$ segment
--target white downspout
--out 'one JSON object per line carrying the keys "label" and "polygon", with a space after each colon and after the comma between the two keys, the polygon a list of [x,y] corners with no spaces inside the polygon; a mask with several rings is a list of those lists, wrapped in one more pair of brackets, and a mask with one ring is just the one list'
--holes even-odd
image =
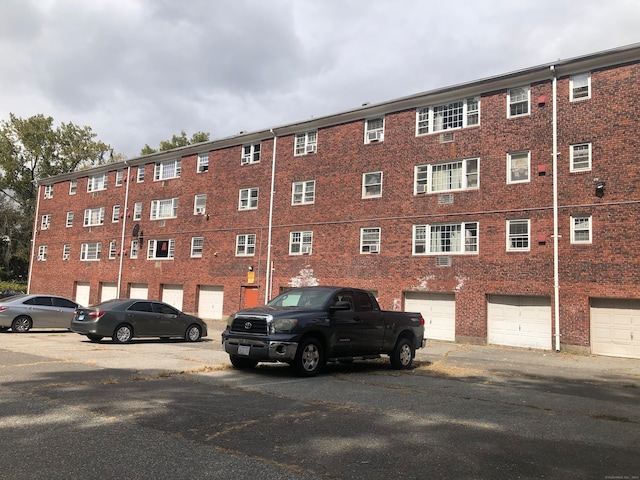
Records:
{"label": "white downspout", "polygon": [[272,277],[271,257],[272,241],[273,208],[274,206],[275,180],[276,154],[277,136],[273,129],[269,129],[273,136],[273,147],[271,180],[270,201],[268,227],[267,250],[267,259],[266,263],[267,267],[266,275],[265,296],[265,305],[270,299],[270,293]]}
{"label": "white downspout", "polygon": [[557,116],[557,78],[554,65],[550,67],[553,77],[553,91],[552,96],[553,110],[553,117],[552,125],[553,133],[553,227],[554,269],[554,307],[555,329],[555,351],[560,352],[560,335],[559,282],[559,244],[558,221],[558,159]]}
{"label": "white downspout", "polygon": [[125,248],[124,243],[128,209],[128,200],[131,169],[128,165],[127,171],[124,207],[122,213],[123,220],[122,225],[120,247],[120,255],[118,276],[117,285],[117,298],[121,298],[121,284],[122,280],[123,264],[124,254]]}
{"label": "white downspout", "polygon": [[40,185],[35,180],[34,182],[37,188],[37,195],[36,208],[34,218],[34,222],[31,243],[31,254],[30,258],[28,275],[27,294],[31,293],[30,292],[31,281],[33,266],[34,257],[35,255],[36,239],[38,223],[39,210],[40,196]]}

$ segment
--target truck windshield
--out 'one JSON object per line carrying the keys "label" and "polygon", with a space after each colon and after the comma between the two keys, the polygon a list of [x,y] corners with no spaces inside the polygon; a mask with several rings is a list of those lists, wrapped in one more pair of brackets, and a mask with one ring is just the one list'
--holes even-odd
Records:
{"label": "truck windshield", "polygon": [[322,309],[332,293],[332,290],[324,289],[306,289],[302,290],[295,290],[281,294],[267,303],[268,306],[277,307],[289,307],[309,309]]}

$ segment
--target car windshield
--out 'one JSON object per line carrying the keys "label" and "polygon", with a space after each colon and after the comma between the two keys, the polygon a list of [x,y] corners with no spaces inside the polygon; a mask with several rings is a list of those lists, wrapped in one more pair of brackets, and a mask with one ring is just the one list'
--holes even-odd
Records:
{"label": "car windshield", "polygon": [[333,292],[333,290],[320,288],[316,289],[310,288],[312,289],[293,290],[282,294],[276,297],[267,303],[268,306],[277,307],[291,307],[309,309],[322,309]]}

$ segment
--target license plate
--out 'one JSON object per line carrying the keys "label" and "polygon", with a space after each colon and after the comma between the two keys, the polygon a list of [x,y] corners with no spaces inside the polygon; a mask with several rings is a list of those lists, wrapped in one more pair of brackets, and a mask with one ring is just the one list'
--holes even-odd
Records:
{"label": "license plate", "polygon": [[250,352],[250,346],[246,345],[239,345],[238,348],[238,355],[243,355],[248,356]]}

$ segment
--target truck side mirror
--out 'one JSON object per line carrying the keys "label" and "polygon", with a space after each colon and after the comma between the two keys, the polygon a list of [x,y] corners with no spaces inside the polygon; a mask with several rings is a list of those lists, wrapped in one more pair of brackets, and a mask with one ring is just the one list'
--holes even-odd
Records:
{"label": "truck side mirror", "polygon": [[332,306],[331,307],[332,310],[351,310],[351,304],[347,301],[338,301]]}

